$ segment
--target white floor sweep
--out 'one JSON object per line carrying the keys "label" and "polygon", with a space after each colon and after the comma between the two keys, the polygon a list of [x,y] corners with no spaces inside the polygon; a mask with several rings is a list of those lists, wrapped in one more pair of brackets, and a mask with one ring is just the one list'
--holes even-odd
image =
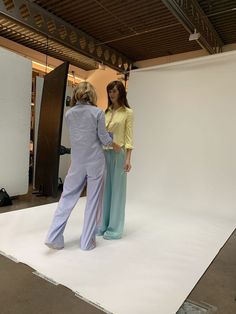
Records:
{"label": "white floor sweep", "polygon": [[126,214],[126,227],[124,237],[117,241],[109,241],[98,238],[96,250],[84,252],[77,247],[81,230],[85,199],[81,200],[71,217],[65,232],[65,249],[57,252],[47,249],[43,244],[56,204],[47,205],[0,215],[0,251],[10,255],[29,265],[39,272],[68,287],[92,302],[115,314],[175,314],[178,309],[236,227],[236,148],[235,144],[236,122],[235,89],[236,53],[233,52],[170,65],[132,72],[129,83],[129,102],[135,110],[135,148],[132,159],[133,170],[129,175]]}
{"label": "white floor sweep", "polygon": [[66,286],[90,301],[99,305],[108,311],[117,314],[174,314],[180,306],[232,232],[236,221],[236,213],[227,213],[227,215],[212,216],[210,212],[200,215],[196,212],[186,211],[150,207],[150,204],[140,204],[136,203],[128,204],[126,230],[124,239],[116,241],[108,241],[98,237],[96,250],[87,252],[81,251],[78,246],[79,235],[82,228],[82,216],[85,199],[81,199],[69,220],[65,234],[65,249],[60,251],[53,251],[44,246],[43,242],[53,213],[56,207],[56,203],[8,213],[0,214],[0,250],[14,257],[19,261],[27,264],[39,272],[61,284]]}

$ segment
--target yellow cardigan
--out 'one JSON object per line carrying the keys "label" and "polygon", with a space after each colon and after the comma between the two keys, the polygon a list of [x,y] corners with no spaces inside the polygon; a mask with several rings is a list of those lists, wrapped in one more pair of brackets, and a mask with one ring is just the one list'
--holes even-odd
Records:
{"label": "yellow cardigan", "polygon": [[105,115],[105,118],[107,131],[113,133],[113,141],[126,149],[133,149],[133,119],[134,121],[133,115],[133,111],[131,108],[123,107],[119,107],[118,109],[113,112],[111,108],[110,107]]}

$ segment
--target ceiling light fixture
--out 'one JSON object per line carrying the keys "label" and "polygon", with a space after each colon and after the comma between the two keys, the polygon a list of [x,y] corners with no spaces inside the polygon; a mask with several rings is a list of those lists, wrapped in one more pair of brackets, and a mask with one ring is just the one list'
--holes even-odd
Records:
{"label": "ceiling light fixture", "polygon": [[[47,65],[47,67],[45,64],[34,61],[32,61],[32,64],[33,68],[41,71],[47,70],[47,74],[48,73],[55,69],[54,67],[51,67]],[[68,73],[68,79],[73,82],[73,84],[83,81],[85,80],[81,78],[77,76],[76,76],[74,71],[72,71],[72,74]]]}
{"label": "ceiling light fixture", "polygon": [[190,34],[189,39],[189,41],[198,40],[200,38],[201,34],[199,32],[198,33],[196,29],[194,29],[194,33]]}

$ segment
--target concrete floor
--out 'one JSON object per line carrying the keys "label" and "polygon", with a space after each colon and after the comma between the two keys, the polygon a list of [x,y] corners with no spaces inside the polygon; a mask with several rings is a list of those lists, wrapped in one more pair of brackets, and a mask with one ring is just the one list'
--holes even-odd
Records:
{"label": "concrete floor", "polygon": [[236,314],[236,230],[234,232],[214,260],[200,280],[190,294],[188,299],[200,302],[204,302],[215,306],[217,309],[216,314]]}
{"label": "concrete floor", "polygon": [[[0,314],[102,314],[104,312],[74,295],[72,291],[65,287],[60,285],[56,286],[33,274],[33,269],[21,263],[16,263],[0,255]],[[202,304],[206,303],[216,307],[216,314],[236,314],[236,233],[235,231],[192,291],[188,297],[189,300]],[[37,206],[57,201],[60,198],[42,197],[38,197],[29,191],[29,193],[14,200],[12,206],[4,207],[0,208],[0,213],[14,210],[18,210],[29,207]],[[145,314],[162,314],[160,313],[142,313]]]}

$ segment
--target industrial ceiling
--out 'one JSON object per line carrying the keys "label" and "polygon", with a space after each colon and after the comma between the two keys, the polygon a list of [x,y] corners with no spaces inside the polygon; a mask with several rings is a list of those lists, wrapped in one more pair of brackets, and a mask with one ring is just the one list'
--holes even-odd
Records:
{"label": "industrial ceiling", "polygon": [[[236,43],[236,0],[131,0],[63,0],[59,1],[51,0],[0,0],[0,35],[39,51],[62,60],[67,60],[72,64],[87,70],[95,69],[100,62],[122,72],[129,70],[135,61],[143,60],[197,50],[204,48],[211,54],[222,52],[222,46],[227,44]],[[201,36],[196,40],[189,41],[189,35],[195,32]]]}

